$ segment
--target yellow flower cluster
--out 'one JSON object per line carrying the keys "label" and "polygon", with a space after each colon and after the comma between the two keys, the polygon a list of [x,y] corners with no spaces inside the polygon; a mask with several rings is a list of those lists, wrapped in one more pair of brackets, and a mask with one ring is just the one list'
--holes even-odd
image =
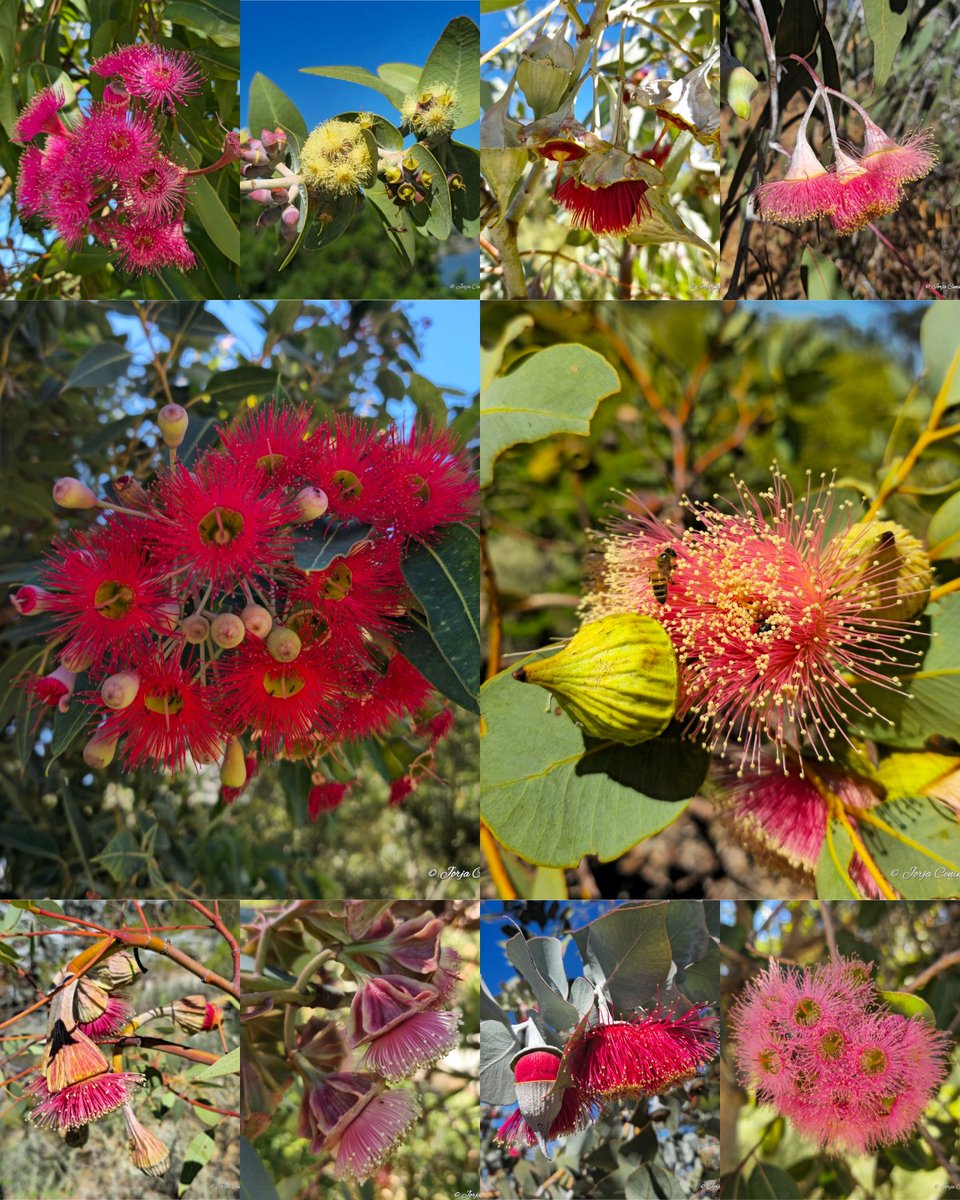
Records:
{"label": "yellow flower cluster", "polygon": [[458,96],[454,88],[446,86],[428,87],[422,92],[406,96],[401,106],[401,112],[407,125],[419,136],[443,136],[451,133],[454,129]]}
{"label": "yellow flower cluster", "polygon": [[336,120],[330,120],[315,127],[302,147],[300,162],[300,173],[309,190],[324,192],[334,196],[346,195],[373,181],[373,166],[369,149],[358,123]]}

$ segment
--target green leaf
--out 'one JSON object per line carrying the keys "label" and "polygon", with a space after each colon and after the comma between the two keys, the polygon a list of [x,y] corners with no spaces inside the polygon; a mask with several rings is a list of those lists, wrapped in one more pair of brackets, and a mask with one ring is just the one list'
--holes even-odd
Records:
{"label": "green leaf", "polygon": [[395,639],[398,649],[433,686],[439,693],[471,712],[479,715],[479,704],[477,696],[468,691],[435,642],[426,626],[412,620],[399,629]]}
{"label": "green leaf", "polygon": [[796,1181],[783,1169],[758,1160],[755,1165],[748,1180],[746,1194],[749,1200],[800,1200],[800,1194]]}
{"label": "green leaf", "polygon": [[920,749],[933,734],[960,741],[960,704],[956,703],[960,678],[960,595],[950,594],[929,606],[930,636],[917,637],[916,642],[925,650],[920,668],[914,673],[903,672],[893,677],[901,679],[903,689],[895,690],[858,682],[857,691],[864,702],[876,710],[878,715],[859,718],[854,726],[862,735],[902,749]]}
{"label": "green leaf", "polygon": [[[240,236],[238,228],[217,192],[206,176],[193,176],[187,196],[187,209],[195,214],[201,225],[216,247],[233,263],[240,263]],[[186,148],[185,152],[193,167],[199,166],[201,161],[199,153],[191,148]]]}
{"label": "green leaf", "polygon": [[445,148],[444,163],[463,178],[465,188],[451,189],[450,194],[453,224],[455,228],[468,237],[476,237],[479,232],[480,193],[480,161],[479,152],[472,147],[451,141]]}
{"label": "green leaf", "polygon": [[[85,730],[93,715],[93,711],[89,705],[73,700],[66,713],[58,710],[54,719],[53,736],[48,752],[44,774],[49,775],[50,768],[55,760],[68,750],[75,740]],[[82,675],[77,678],[76,687],[78,691],[86,688],[86,676]]]}
{"label": "green leaf", "polygon": [[655,998],[658,989],[664,985],[671,973],[672,953],[666,925],[667,903],[656,902],[639,906],[624,906],[595,920],[572,934],[591,979],[595,982],[602,982],[616,1009],[626,1012]]}
{"label": "green leaf", "polygon": [[147,856],[141,849],[133,834],[128,829],[120,829],[109,841],[100,854],[94,857],[92,861],[100,864],[116,883],[130,882],[142,868]]}
{"label": "green leaf", "polygon": [[897,50],[907,28],[909,15],[908,5],[901,0],[863,0],[863,10],[866,30],[874,45],[874,92],[880,91],[888,79]]}
{"label": "green leaf", "polygon": [[447,416],[447,407],[443,392],[436,384],[415,372],[411,372],[409,385],[407,390],[419,413],[424,416],[432,419],[441,427],[446,424]]}
{"label": "green leaf", "polygon": [[[358,203],[358,193],[351,193],[346,196],[324,202],[323,207],[315,205],[315,212],[308,217],[303,244],[307,250],[318,250],[330,244],[345,232],[356,214]],[[296,250],[294,245],[292,252],[282,265],[281,270]],[[326,219],[321,220],[319,215],[322,210]],[[332,206],[332,215],[328,206]]]}
{"label": "green leaf", "polygon": [[11,904],[5,904],[0,910],[0,933],[12,933],[21,919],[23,910]]}
{"label": "green leaf", "polygon": [[575,866],[584,855],[596,854],[603,862],[615,859],[635,844],[666,827],[679,816],[705,779],[710,757],[699,747],[680,737],[673,727],[657,738],[637,746],[591,740],[560,710],[545,711],[542,691],[516,682],[507,670],[485,684],[481,690],[482,732],[481,739],[482,817],[504,845],[527,860],[544,866]]}
{"label": "green leaf", "polygon": [[404,93],[397,88],[363,68],[348,66],[300,67],[301,72],[329,78],[333,78],[354,83],[371,88],[387,98],[399,110],[404,98]]}
{"label": "green leaf", "polygon": [[205,1067],[192,1077],[196,1080],[207,1080],[221,1077],[230,1074],[237,1074],[240,1069],[240,1050],[239,1046],[220,1057],[216,1062]]}
{"label": "green leaf", "polygon": [[63,386],[63,390],[74,389],[97,388],[110,385],[126,373],[132,360],[131,352],[122,344],[111,342],[101,342],[92,346],[74,367]]}
{"label": "green leaf", "polygon": [[196,1177],[213,1156],[215,1145],[214,1135],[213,1131],[201,1131],[195,1135],[186,1149],[178,1183],[177,1196],[181,1197],[186,1194]]}
{"label": "green leaf", "polygon": [[580,1015],[575,1006],[567,1001],[568,983],[563,961],[564,946],[559,939],[552,937],[534,937],[529,939],[519,933],[507,940],[504,949],[505,956],[530,986],[536,999],[539,1013],[547,1023],[560,1030],[576,1025]]}
{"label": "green leaf", "polygon": [[[372,120],[372,126],[366,131],[372,133],[375,143],[385,149],[398,150],[402,148],[404,139],[402,134],[396,126],[377,114],[367,114]],[[356,122],[360,116],[358,111],[349,111],[339,115],[337,119]]]}
{"label": "green leaf", "polygon": [[18,680],[43,656],[44,646],[29,646],[12,654],[0,669],[0,729],[4,728],[16,709],[18,702],[25,694],[18,684]]}
{"label": "green leaf", "polygon": [[274,393],[278,386],[279,380],[278,371],[252,366],[240,366],[212,374],[201,394],[208,396],[211,402],[217,405],[231,406],[252,396],[259,400]]}
{"label": "green leaf", "polygon": [[418,82],[417,91],[422,92],[433,86],[452,86],[457,94],[455,128],[461,128],[480,119],[480,40],[479,27],[467,16],[458,16],[448,23],[429,55]]}
{"label": "green leaf", "polygon": [[416,238],[414,222],[405,211],[399,208],[387,192],[384,183],[378,180],[377,184],[364,191],[365,197],[374,207],[383,223],[390,241],[399,254],[411,265],[416,261]]}
{"label": "green leaf", "polygon": [[250,88],[248,112],[248,122],[253,136],[258,136],[263,129],[272,130],[280,126],[302,146],[308,135],[307,126],[297,107],[284,92],[259,71],[254,75]]}
{"label": "green leaf", "polygon": [[928,1003],[919,996],[905,992],[891,992],[879,991],[880,1000],[901,1015],[908,1018],[919,1017],[932,1027],[936,1028],[936,1018],[933,1010]]}
{"label": "green leaf", "polygon": [[849,875],[849,867],[853,852],[853,844],[844,826],[838,822],[831,820],[827,822],[825,837],[816,864],[815,877],[817,897],[824,899],[841,899],[860,898],[860,891]]}
{"label": "green leaf", "polygon": [[422,71],[422,67],[411,64],[397,62],[380,64],[377,69],[377,75],[388,84],[399,90],[405,95],[412,94],[416,92]]}
{"label": "green leaf", "polygon": [[[942,311],[943,305],[931,303],[921,322],[920,342],[927,374],[927,382],[932,390],[937,391],[944,385],[956,355],[960,352],[960,332],[956,318],[951,319],[949,310]],[[960,363],[953,375],[947,398],[947,406],[960,405]]]}
{"label": "green leaf", "polygon": [[930,557],[935,561],[960,558],[960,492],[957,492],[943,503],[934,514],[928,527],[926,540],[930,550]]}
{"label": "green leaf", "polygon": [[[883,803],[865,813],[859,824],[865,845],[884,876],[905,899],[954,898],[960,890],[960,827],[953,812],[928,797],[911,797]],[[886,828],[878,828],[875,821],[882,821]]]}
{"label": "green leaf", "polygon": [[61,862],[56,841],[33,824],[24,822],[8,822],[0,826],[0,844],[7,848],[18,849],[29,855]]}
{"label": "green leaf", "polygon": [[423,609],[431,637],[443,658],[471,696],[476,696],[480,686],[479,601],[479,540],[475,531],[461,523],[450,527],[436,543],[417,545],[402,562],[404,579]]}
{"label": "green leaf", "polygon": [[836,299],[851,300],[850,296],[841,285],[837,268],[831,259],[807,245],[801,257],[801,277],[808,301]]}
{"label": "green leaf", "polygon": [[483,487],[492,482],[494,460],[507,448],[521,442],[531,442],[560,432],[588,435],[591,421],[600,400],[621,390],[619,376],[610,364],[596,352],[578,344],[565,344],[544,349],[528,357],[515,371],[496,380],[481,394],[481,424],[482,428],[480,481]]}
{"label": "green leaf", "polygon": [[430,188],[424,191],[424,200],[412,204],[405,210],[413,221],[416,228],[424,234],[442,241],[449,237],[452,228],[451,219],[452,212],[450,195],[445,172],[431,151],[421,142],[409,149],[408,155],[416,158],[418,166],[430,172],[433,178]]}
{"label": "green leaf", "polygon": [[164,19],[204,33],[219,46],[237,46],[240,40],[239,17],[236,4],[230,0],[172,0],[164,5]]}
{"label": "green leaf", "polygon": [[522,1047],[510,1029],[498,1021],[484,1019],[481,1023],[480,1050],[480,1098],[484,1103],[494,1105],[516,1103],[516,1092],[510,1060]]}
{"label": "green leaf", "polygon": [[246,1138],[240,1137],[240,1200],[279,1200],[274,1182],[258,1152]]}
{"label": "green leaf", "polygon": [[372,526],[357,522],[342,524],[320,520],[302,528],[294,547],[294,560],[300,569],[306,571],[323,571],[337,558],[348,555],[355,546],[366,538]]}

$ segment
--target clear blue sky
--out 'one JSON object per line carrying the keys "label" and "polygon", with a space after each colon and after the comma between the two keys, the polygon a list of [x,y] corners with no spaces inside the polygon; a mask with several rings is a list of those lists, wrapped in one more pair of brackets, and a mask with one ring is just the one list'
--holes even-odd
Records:
{"label": "clear blue sky", "polygon": [[[388,99],[375,91],[352,83],[300,73],[302,67],[348,65],[362,67],[375,74],[380,63],[401,62],[422,66],[447,23],[458,15],[479,19],[478,0],[241,0],[241,121],[246,121],[250,82],[258,70],[283,90],[300,109],[308,128],[343,111],[373,110],[397,125],[400,117]],[[456,140],[479,146],[479,122],[456,132]]]}

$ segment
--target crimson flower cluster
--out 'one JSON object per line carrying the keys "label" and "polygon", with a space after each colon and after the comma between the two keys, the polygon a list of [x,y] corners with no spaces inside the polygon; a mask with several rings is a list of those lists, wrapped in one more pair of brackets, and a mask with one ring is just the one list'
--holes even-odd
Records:
{"label": "crimson flower cluster", "polygon": [[399,923],[388,910],[356,941],[344,947],[338,957],[347,975],[358,982],[344,1027],[331,1017],[313,1017],[297,1031],[296,1047],[289,1055],[303,1082],[298,1133],[309,1140],[311,1152],[331,1155],[335,1178],[367,1178],[394,1153],[421,1112],[418,1093],[403,1082],[457,1048],[461,1013],[451,1006],[459,979],[459,957],[451,947],[440,945],[445,923],[430,912]]}
{"label": "crimson flower cluster", "polygon": [[127,951],[117,951],[94,971],[80,975],[78,963],[85,955],[80,955],[53,980],[59,987],[49,1006],[47,1036],[37,1074],[24,1090],[33,1106],[28,1117],[37,1127],[67,1134],[122,1109],[131,1162],[148,1176],[160,1177],[168,1170],[170,1159],[168,1147],[139,1121],[130,1102],[146,1079],[140,1072],[115,1071],[100,1044],[113,1042],[120,1036],[132,1033],[151,1020],[161,1016],[187,1035],[210,1030],[221,1024],[221,1010],[201,995],[187,996],[161,1008],[136,1014],[124,991],[137,980],[142,971],[135,957]]}
{"label": "crimson flower cluster", "polygon": [[867,1153],[906,1137],[916,1125],[945,1072],[947,1035],[931,1027],[923,1018],[902,1016],[883,1002],[870,975],[870,967],[855,960],[837,958],[812,970],[790,969],[774,962],[750,982],[731,1014],[740,1076],[745,1085],[755,1089],[758,1103],[769,1104],[791,1120],[799,1132],[834,1153]]}
{"label": "crimson flower cluster", "polygon": [[[927,176],[937,161],[930,130],[919,129],[899,143],[888,136],[859,104],[842,93],[819,83],[798,128],[795,145],[783,180],[763,182],[753,195],[761,217],[796,223],[827,216],[838,234],[845,236],[861,230],[877,217],[897,210],[903,198],[905,185]],[[864,129],[864,142],[859,152],[838,142],[830,98],[835,97],[859,113]],[[806,129],[818,103],[826,109],[834,160],[825,168],[808,141]]]}
{"label": "crimson flower cluster", "polygon": [[718,1044],[716,1029],[704,1008],[693,1008],[680,1016],[657,1009],[649,1013],[638,1012],[619,1020],[608,1009],[601,1007],[598,1021],[578,1029],[562,1049],[546,1045],[528,1047],[512,1060],[519,1107],[496,1132],[499,1143],[533,1147],[539,1144],[545,1154],[547,1142],[577,1132],[596,1119],[604,1108],[627,1099],[638,1099],[668,1091],[695,1077],[715,1056]]}
{"label": "crimson flower cluster", "polygon": [[[335,761],[330,779],[318,765],[342,744],[396,731],[407,718],[431,745],[395,784],[391,799],[397,803],[416,786],[453,717],[445,711],[424,712],[434,695],[430,684],[397,649],[395,635],[412,602],[400,567],[407,550],[470,513],[476,481],[449,432],[418,424],[405,433],[341,415],[311,430],[309,413],[272,404],[250,413],[234,428],[220,430],[220,445],[199,455],[190,468],[174,460],[189,419],[177,404],[160,410],[160,429],[171,450],[171,466],[160,469],[147,487],[128,475],[113,483],[115,499],[101,501],[79,479],[59,479],[53,496],[63,507],[105,509],[105,521],[55,544],[40,573],[40,586],[23,586],[12,598],[20,613],[48,613],[60,666],[26,684],[42,703],[67,711],[71,703],[87,703],[100,721],[83,754],[89,766],[106,767],[120,748],[125,769],[219,762],[224,801],[233,801],[256,771],[257,757],[311,759],[315,768],[309,802],[311,817],[342,802],[352,784],[345,766]],[[317,570],[298,568],[294,555],[306,526],[311,537],[346,538]]]}
{"label": "crimson flower cluster", "polygon": [[162,120],[202,87],[202,74],[190,54],[144,43],[117,48],[90,65],[93,73],[108,79],[102,99],[69,124],[64,120],[65,94],[61,88],[46,88],[37,93],[20,115],[14,129],[14,139],[28,144],[45,135],[43,145],[30,144],[21,159],[17,187],[18,206],[25,217],[39,215],[72,248],[78,248],[88,236],[117,253],[119,267],[132,273],[154,272],[168,265],[187,271],[196,263],[184,232],[184,214],[189,176],[216,170],[237,158],[240,145],[235,135],[229,135],[222,160],[201,172],[184,170],[165,153],[161,139]]}

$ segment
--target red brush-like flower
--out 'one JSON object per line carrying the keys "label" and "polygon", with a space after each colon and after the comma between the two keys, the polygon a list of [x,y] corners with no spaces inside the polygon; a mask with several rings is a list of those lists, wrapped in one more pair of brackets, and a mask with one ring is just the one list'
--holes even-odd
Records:
{"label": "red brush-like flower", "polygon": [[634,221],[650,214],[651,210],[645,195],[649,186],[646,182],[636,179],[625,179],[612,182],[604,186],[591,187],[575,175],[558,181],[554,194],[554,200],[572,214],[575,225],[599,235],[624,233]]}
{"label": "red brush-like flower", "polygon": [[386,491],[391,453],[388,443],[376,426],[353,417],[338,415],[333,422],[319,427],[308,441],[305,461],[309,483],[324,491],[328,499],[330,513],[342,519],[376,524],[387,518]]}
{"label": "red brush-like flower", "polygon": [[220,751],[220,731],[209,700],[200,684],[190,677],[178,661],[147,658],[136,663],[140,681],[134,700],[126,707],[110,712],[102,727],[103,736],[122,738],[126,769],[140,767],[150,762],[176,770],[183,768],[188,752],[198,761],[211,761]]}
{"label": "red brush-like flower", "polygon": [[16,141],[24,143],[28,142],[42,133],[55,134],[64,134],[67,130],[58,114],[66,102],[63,90],[58,88],[44,88],[35,94],[24,110],[20,114],[14,126],[12,137]]}
{"label": "red brush-like flower", "polygon": [[315,821],[321,812],[333,810],[339,808],[343,801],[350,785],[334,781],[326,781],[312,787],[308,794],[308,816],[311,821]]}
{"label": "red brush-like flower", "polygon": [[395,654],[388,665],[385,675],[378,676],[362,700],[350,709],[347,719],[351,737],[362,737],[374,732],[384,732],[394,720],[408,714],[416,713],[428,703],[433,693],[433,687],[410,662],[400,654]]}
{"label": "red brush-like flower", "polygon": [[253,472],[266,484],[285,488],[305,474],[306,441],[309,427],[309,414],[306,409],[283,408],[276,404],[267,404],[246,415],[235,430],[217,430],[225,453],[236,466],[239,473]]}
{"label": "red brush-like flower", "polygon": [[153,634],[169,632],[169,616],[162,607],[171,599],[149,562],[143,546],[143,534],[134,524],[115,522],[108,531],[90,536],[75,534],[73,543],[55,542],[56,557],[48,558],[40,574],[51,595],[47,605],[55,615],[57,632],[70,639],[71,650],[97,666],[108,665],[147,649]]}
{"label": "red brush-like flower", "polygon": [[52,1093],[41,1075],[25,1089],[28,1095],[41,1101],[30,1112],[30,1118],[38,1127],[53,1129],[62,1132],[88,1124],[122,1107],[144,1082],[144,1077],[136,1073],[121,1073],[105,1072]]}
{"label": "red brush-like flower", "polygon": [[561,1063],[561,1052],[551,1047],[530,1048],[514,1061],[514,1075],[519,1107],[496,1132],[495,1140],[502,1145],[540,1145],[546,1154],[548,1141],[569,1135],[583,1128],[596,1114],[596,1104],[574,1083],[560,1089],[556,1083]]}
{"label": "red brush-like flower", "polygon": [[461,520],[472,510],[477,494],[477,483],[451,432],[431,425],[418,424],[404,438],[396,434],[391,442],[392,453],[390,499],[393,509],[393,523],[399,533],[422,538],[438,527]]}
{"label": "red brush-like flower", "polygon": [[259,740],[265,754],[273,755],[283,746],[289,750],[319,732],[329,732],[337,722],[336,703],[349,685],[349,676],[345,677],[342,667],[324,647],[305,646],[293,661],[286,663],[277,662],[260,642],[248,638],[239,648],[220,660],[220,686],[224,721],[238,734],[248,728]]}
{"label": "red brush-like flower", "polygon": [[156,524],[152,547],[165,571],[183,573],[187,588],[210,585],[219,590],[227,590],[266,571],[281,566],[290,549],[290,540],[281,528],[291,515],[281,499],[275,493],[263,493],[258,479],[237,474],[226,456],[209,456],[191,473],[181,466],[162,474],[156,485],[158,501],[169,520]]}

